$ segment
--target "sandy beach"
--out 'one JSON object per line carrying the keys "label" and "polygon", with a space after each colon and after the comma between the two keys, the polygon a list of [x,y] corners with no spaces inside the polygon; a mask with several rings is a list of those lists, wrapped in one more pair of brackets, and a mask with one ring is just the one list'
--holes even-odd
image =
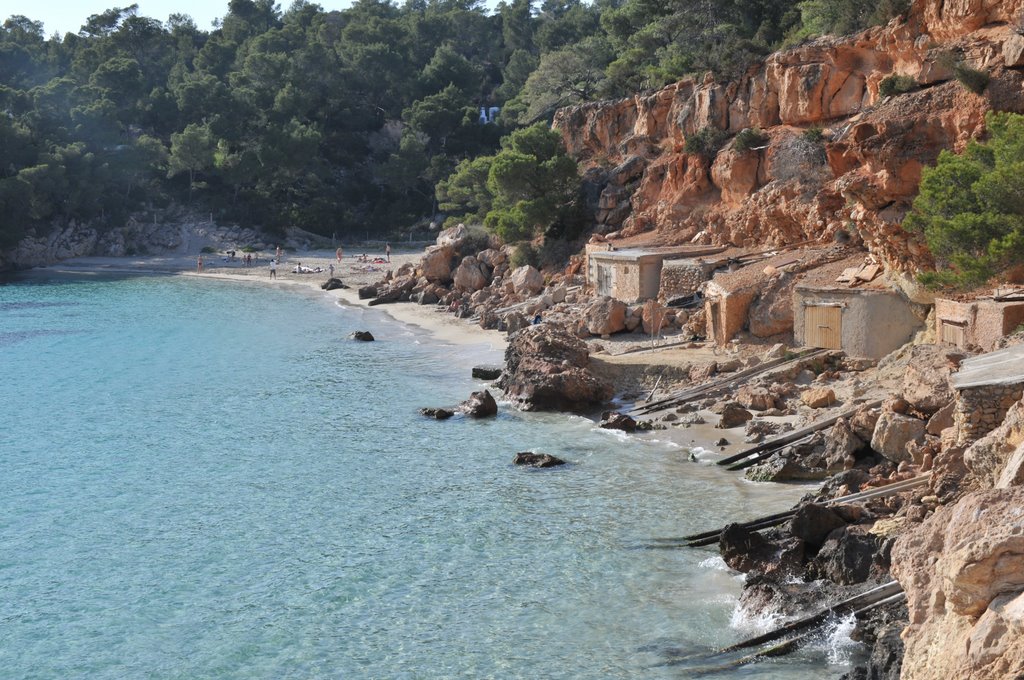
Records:
{"label": "sandy beach", "polygon": [[[303,286],[355,306],[367,306],[367,301],[358,299],[358,289],[382,279],[389,269],[396,270],[404,264],[419,262],[423,250],[396,250],[391,253],[391,262],[387,264],[360,263],[356,256],[346,253],[340,265],[333,252],[324,250],[284,254],[277,267],[276,278],[270,279],[269,259],[263,257],[251,267],[246,267],[239,254],[232,260],[220,254],[203,255],[203,273],[197,272],[197,257],[193,255],[176,255],[125,257],[87,257],[71,259],[42,269],[79,274],[104,273],[168,274],[213,279],[244,281],[273,286]],[[374,307],[398,321],[419,327],[438,340],[455,344],[486,344],[501,351],[506,345],[506,335],[498,331],[482,329],[477,325],[445,313],[433,305],[417,305],[406,302]],[[349,288],[323,292],[320,287],[329,277],[329,267],[334,264],[334,274]],[[324,270],[320,273],[298,274],[293,271],[300,263],[304,267]],[[367,256],[371,259],[382,254],[367,251]]]}

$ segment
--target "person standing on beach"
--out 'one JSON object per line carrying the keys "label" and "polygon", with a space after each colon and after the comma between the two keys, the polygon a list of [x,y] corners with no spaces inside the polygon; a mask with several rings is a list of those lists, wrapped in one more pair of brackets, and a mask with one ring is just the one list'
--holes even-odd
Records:
{"label": "person standing on beach", "polygon": [[329,277],[332,278],[334,277],[334,273],[335,267],[333,263],[332,262],[329,266]]}
{"label": "person standing on beach", "polygon": [[386,259],[389,264],[390,262],[391,248],[390,243],[386,243],[385,248]]}
{"label": "person standing on beach", "polygon": [[276,279],[276,272],[277,262],[274,258],[270,262],[270,279]]}
{"label": "person standing on beach", "polygon": [[337,261],[339,265],[342,263],[343,255],[343,249],[340,245],[336,251],[336,255]]}
{"label": "person standing on beach", "polygon": [[281,254],[281,248],[278,244],[278,246],[276,246],[276,253],[275,260],[280,260]]}
{"label": "person standing on beach", "polygon": [[197,262],[197,273],[202,273],[204,269],[204,265],[202,256],[201,253],[198,257]]}

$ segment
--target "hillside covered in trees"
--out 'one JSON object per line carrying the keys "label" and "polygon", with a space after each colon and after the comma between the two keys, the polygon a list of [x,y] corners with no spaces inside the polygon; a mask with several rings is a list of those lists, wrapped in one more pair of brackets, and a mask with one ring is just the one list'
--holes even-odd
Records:
{"label": "hillside covered in trees", "polygon": [[[319,233],[385,233],[437,218],[442,208],[485,219],[492,205],[500,212],[487,222],[504,235],[522,237],[564,216],[563,204],[537,195],[537,188],[556,184],[560,200],[571,201],[570,169],[540,133],[501,140],[522,125],[547,124],[557,107],[654,88],[691,73],[711,71],[723,80],[778,46],[817,34],[850,31],[885,20],[904,9],[898,0],[733,0],[729,2],[637,0],[558,0],[501,2],[493,12],[473,0],[408,0],[405,4],[360,0],[347,10],[326,12],[316,4],[297,0],[284,11],[271,0],[232,0],[214,30],[201,31],[187,15],[173,15],[164,22],[138,15],[136,5],[89,16],[78,32],[48,37],[31,17],[11,16],[0,32],[0,247],[9,246],[30,230],[42,231],[73,220],[115,226],[134,213],[155,214],[168,205],[183,204],[218,218],[275,230],[291,224]],[[484,124],[480,111],[500,110]],[[543,149],[544,158],[530,156],[530,149]],[[434,191],[441,182],[441,206]]]}

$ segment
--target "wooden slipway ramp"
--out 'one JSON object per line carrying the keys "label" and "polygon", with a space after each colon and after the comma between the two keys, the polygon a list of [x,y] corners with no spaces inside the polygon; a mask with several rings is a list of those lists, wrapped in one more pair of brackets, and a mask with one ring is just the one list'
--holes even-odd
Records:
{"label": "wooden slipway ramp", "polygon": [[[905,492],[927,483],[930,478],[930,472],[916,477],[879,487],[875,487],[856,493],[828,500],[820,503],[827,506],[850,505]],[[647,539],[653,542],[639,547],[649,549],[672,549],[686,547],[703,547],[717,543],[725,527],[723,527],[679,537],[670,537]],[[797,513],[796,508],[786,511],[765,516],[745,522],[736,523],[740,527],[749,530],[756,531],[780,525],[791,519]]]}
{"label": "wooden slipway ramp", "polygon": [[804,427],[769,440],[728,457],[717,461],[716,465],[729,466],[727,470],[734,471],[741,470],[761,462],[783,448],[808,438],[817,432],[833,425],[840,419],[849,417],[863,408],[874,408],[881,405],[882,400],[877,400],[856,405],[837,414],[810,424]]}
{"label": "wooden slipway ramp", "polygon": [[708,653],[691,654],[674,658],[656,665],[660,667],[672,666],[685,667],[692,676],[710,675],[730,672],[741,666],[772,657],[785,655],[816,638],[820,625],[851,614],[859,618],[877,608],[901,601],[906,596],[897,581],[890,581],[855,596],[823,608],[809,615],[790,622],[766,633]]}
{"label": "wooden slipway ramp", "polygon": [[700,399],[711,397],[732,389],[759,375],[803,361],[825,355],[834,350],[822,349],[811,349],[799,352],[794,357],[775,359],[737,372],[713,381],[675,392],[662,399],[635,407],[627,412],[634,416],[645,416]]}

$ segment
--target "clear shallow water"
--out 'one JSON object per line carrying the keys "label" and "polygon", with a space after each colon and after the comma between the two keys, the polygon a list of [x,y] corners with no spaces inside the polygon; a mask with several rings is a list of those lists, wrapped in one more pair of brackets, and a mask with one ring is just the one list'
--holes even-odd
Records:
{"label": "clear shallow water", "polygon": [[[586,418],[519,413],[504,407],[496,420],[435,422],[418,416],[418,407],[454,404],[482,385],[468,377],[472,364],[501,359],[487,348],[446,347],[376,312],[338,306],[326,297],[252,285],[169,278],[49,279],[40,276],[0,287],[0,672],[4,677],[175,678],[690,678],[693,669],[662,665],[676,653],[700,652],[737,640],[751,631],[730,627],[739,581],[704,551],[650,550],[651,538],[676,536],[788,507],[802,490],[749,484],[712,466],[691,463],[683,449],[597,430]],[[842,672],[842,655],[826,643],[788,660],[731,671],[727,677],[817,678]],[[549,451],[573,462],[562,469],[539,471],[517,469],[509,463],[515,451]],[[361,344],[343,339],[354,329],[370,329],[379,341]]]}

